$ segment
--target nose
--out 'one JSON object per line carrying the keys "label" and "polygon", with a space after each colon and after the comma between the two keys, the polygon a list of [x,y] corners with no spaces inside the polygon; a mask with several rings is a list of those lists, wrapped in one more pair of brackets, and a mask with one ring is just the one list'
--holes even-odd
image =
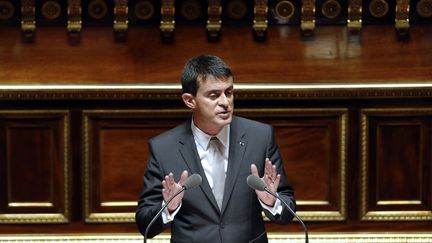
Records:
{"label": "nose", "polygon": [[228,106],[228,98],[225,94],[221,94],[219,101],[219,105],[224,106]]}

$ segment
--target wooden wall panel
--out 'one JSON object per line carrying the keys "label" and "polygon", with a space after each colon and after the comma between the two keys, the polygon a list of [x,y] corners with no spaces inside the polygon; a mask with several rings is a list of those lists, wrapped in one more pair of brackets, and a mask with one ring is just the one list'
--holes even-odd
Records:
{"label": "wooden wall panel", "polygon": [[142,188],[142,177],[145,171],[149,154],[148,147],[148,140],[153,137],[175,126],[187,118],[189,113],[185,110],[137,110],[133,111],[103,110],[93,111],[88,109],[84,113],[83,123],[84,151],[84,169],[85,217],[86,222],[134,222],[134,216],[138,198]]}
{"label": "wooden wall panel", "polygon": [[[285,91],[274,89],[257,88],[252,90],[237,90],[236,114],[273,125],[276,138],[280,146],[289,180],[294,186],[298,203],[298,212],[305,221],[312,234],[323,232],[330,235],[335,232],[385,232],[402,233],[431,231],[431,139],[432,123],[430,89],[414,92],[408,88],[388,89],[382,88],[371,90],[364,88],[354,88],[348,91],[340,90],[315,89],[305,96],[295,90]],[[40,233],[45,234],[82,234],[123,233],[138,234],[133,220],[136,202],[142,186],[142,175],[148,155],[147,139],[184,121],[190,114],[180,100],[174,101],[174,89],[164,90],[151,89],[141,97],[135,90],[114,90],[110,92],[92,89],[87,92],[73,91],[73,97],[68,96],[67,91],[55,90],[56,96],[46,90],[36,90],[28,97],[25,92],[15,91],[0,102],[0,169],[1,233],[14,234]],[[39,161],[37,165],[23,169],[22,174],[26,177],[50,171],[58,171],[62,165],[66,168],[63,182],[61,176],[55,176],[54,195],[65,196],[68,207],[59,209],[27,207],[30,213],[23,213],[24,207],[17,213],[11,213],[6,204],[7,186],[4,182],[8,175],[6,157],[22,165],[30,157]],[[282,225],[266,222],[266,229],[272,233],[301,232],[302,228],[295,221],[289,225]],[[40,193],[28,197],[35,202],[46,199],[49,193],[41,183],[47,184],[49,177],[45,177],[35,184]],[[53,224],[48,227],[43,223],[60,221],[65,218],[64,224]],[[27,194],[14,190],[14,197],[23,197]],[[30,153],[22,154],[19,150],[27,150],[27,146]],[[52,158],[60,163],[46,162]],[[9,139],[5,139],[9,124]],[[47,149],[50,153],[36,153]],[[289,98],[284,97],[285,92],[289,92]],[[6,144],[14,144],[9,150]],[[13,155],[5,153],[12,149]],[[13,172],[12,176],[17,177],[18,172]],[[34,224],[21,224],[28,221]]]}
{"label": "wooden wall panel", "polygon": [[432,184],[430,167],[431,163],[431,121],[432,109],[367,109],[362,112],[362,150],[362,174],[362,219],[367,220],[419,220],[432,219],[431,184]]}
{"label": "wooden wall panel", "polygon": [[347,110],[334,108],[330,109],[291,109],[256,109],[252,111],[236,110],[241,114],[273,125],[276,138],[285,164],[284,166],[290,182],[295,189],[299,215],[306,221],[337,221],[346,219],[346,176]]}
{"label": "wooden wall panel", "polygon": [[21,111],[0,111],[0,149],[1,153],[0,162],[1,171],[0,214],[0,223],[64,223],[69,221],[69,132],[69,116],[67,111],[34,111],[25,110]]}
{"label": "wooden wall panel", "polygon": [[[152,111],[84,111],[84,144],[85,156],[84,160],[85,213],[87,222],[133,222],[137,196],[141,189],[141,180],[148,157],[147,142],[150,138],[178,124],[188,116],[186,111],[176,110],[181,113],[169,114],[173,111],[157,111],[162,115],[158,117],[152,116]],[[326,109],[320,110],[308,109],[300,111],[293,109],[272,110],[267,109],[250,111],[239,109],[237,113],[253,118],[264,120],[274,126],[276,137],[281,147],[281,151],[285,161],[285,168],[294,187],[300,192],[297,196],[300,214],[305,220],[316,220],[320,221],[343,220],[346,216],[345,181],[346,111],[342,109]],[[306,180],[312,176],[314,181]]]}
{"label": "wooden wall panel", "polygon": [[112,27],[102,27],[83,30],[80,43],[75,46],[68,43],[64,28],[37,28],[37,42],[30,44],[20,44],[20,28],[0,27],[0,64],[0,78],[3,84],[95,84],[178,83],[181,71],[187,59],[193,56],[205,53],[217,55],[223,58],[233,69],[237,83],[293,83],[297,84],[314,83],[338,83],[343,84],[364,83],[399,82],[415,83],[432,81],[432,75],[429,64],[432,63],[432,49],[430,43],[432,36],[432,25],[414,26],[410,29],[411,41],[403,43],[396,41],[393,25],[385,26],[366,26],[362,29],[361,36],[350,36],[346,27],[338,26],[322,26],[315,31],[315,37],[307,41],[303,40],[298,27],[280,26],[269,26],[267,42],[257,42],[252,39],[250,26],[223,26],[221,40],[216,43],[206,41],[205,26],[178,26],[175,31],[175,41],[170,44],[160,42],[160,30],[156,27],[132,27],[128,29],[128,43],[114,43],[112,37]]}

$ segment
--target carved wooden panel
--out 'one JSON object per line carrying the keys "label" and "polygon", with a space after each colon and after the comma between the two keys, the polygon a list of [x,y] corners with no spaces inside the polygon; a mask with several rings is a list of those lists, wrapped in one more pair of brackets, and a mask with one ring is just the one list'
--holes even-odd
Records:
{"label": "carved wooden panel", "polygon": [[273,125],[276,138],[283,158],[288,179],[295,189],[299,215],[305,220],[323,221],[344,220],[346,216],[346,186],[347,124],[347,111],[343,109],[267,109],[245,110],[236,110],[241,114]]}
{"label": "carved wooden panel", "polygon": [[[136,201],[141,189],[141,179],[146,167],[146,162],[148,157],[147,142],[150,138],[178,124],[189,116],[186,110],[167,110],[115,111],[111,110],[95,111],[86,110],[84,114],[83,134],[84,142],[84,178],[85,208],[86,222],[133,222],[136,205]],[[342,109],[312,109],[300,110],[284,109],[280,110],[274,109],[256,110],[238,109],[238,114],[272,124],[285,161],[285,167],[291,182],[298,192],[297,196],[300,214],[305,220],[343,220],[346,216],[345,202],[346,124],[346,111]],[[314,181],[305,180],[311,178],[311,171]]]}
{"label": "carved wooden panel", "polygon": [[430,154],[431,148],[431,121],[432,109],[408,108],[400,109],[362,109],[361,121],[362,129],[361,133],[362,179],[361,215],[363,220],[432,220],[432,195],[431,158]]}
{"label": "carved wooden panel", "polygon": [[64,223],[69,221],[69,113],[65,111],[37,111],[22,110],[18,111],[0,111],[0,223]]}
{"label": "carved wooden panel", "polygon": [[148,140],[153,137],[179,124],[187,118],[189,113],[185,110],[99,110],[95,111],[85,110],[83,120],[84,156],[84,201],[85,221],[94,223],[107,222],[133,222],[138,198],[142,188],[142,177],[146,168],[149,153],[148,148]]}

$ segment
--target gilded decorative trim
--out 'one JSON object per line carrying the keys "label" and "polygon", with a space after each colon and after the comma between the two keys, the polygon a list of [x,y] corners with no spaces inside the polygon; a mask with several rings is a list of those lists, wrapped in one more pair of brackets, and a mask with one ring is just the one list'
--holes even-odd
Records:
{"label": "gilded decorative trim", "polygon": [[211,38],[215,38],[215,39],[219,38],[221,30],[221,23],[222,25],[221,17],[222,9],[220,0],[209,0],[208,3],[208,17],[206,29],[207,29],[208,36]]}
{"label": "gilded decorative trim", "polygon": [[128,27],[128,0],[115,0],[114,15],[114,24],[113,26],[114,32],[119,32],[123,33],[127,31]]}
{"label": "gilded decorative trim", "polygon": [[1,2],[0,0],[0,9],[2,9],[0,12],[0,21],[7,20],[11,19],[14,15],[15,13],[15,7],[12,2],[13,1],[6,1],[2,0]]}
{"label": "gilded decorative trim", "polygon": [[[340,178],[339,197],[339,207],[337,211],[297,211],[298,215],[305,221],[340,221],[345,220],[347,216],[346,190],[346,175],[347,151],[348,135],[347,131],[348,127],[348,110],[343,108],[312,108],[302,109],[294,108],[296,109],[280,108],[271,108],[267,109],[236,109],[236,113],[248,117],[256,117],[264,115],[267,117],[316,117],[339,115],[340,134],[339,139],[340,140],[339,147],[339,174]],[[298,200],[297,205],[323,205],[323,201],[304,201]],[[267,217],[265,220],[269,220]]]}
{"label": "gilded decorative trim", "polygon": [[369,3],[369,7],[368,8],[371,15],[376,18],[382,18],[386,16],[389,12],[389,5],[388,0],[373,0]]}
{"label": "gilded decorative trim", "polygon": [[62,7],[59,2],[58,2],[54,0],[48,0],[43,3],[41,7],[41,15],[45,18],[49,20],[54,20],[60,17],[62,9]]}
{"label": "gilded decorative trim", "polygon": [[342,9],[341,4],[336,0],[327,0],[322,4],[321,11],[323,15],[324,16],[329,19],[334,19],[340,16]]}
{"label": "gilded decorative trim", "polygon": [[25,38],[33,38],[35,33],[34,33],[36,29],[35,12],[35,0],[21,0],[21,16],[22,14],[21,26],[22,32]]}
{"label": "gilded decorative trim", "polygon": [[[397,243],[428,243],[432,241],[432,234],[428,232],[400,233],[377,232],[371,233],[357,233],[359,232],[347,233],[330,232],[328,233],[310,233],[309,236],[310,242],[319,243],[345,243],[349,242],[354,243],[369,243],[374,242]],[[91,243],[106,242],[122,242],[141,243],[143,239],[142,235],[134,234],[51,234],[38,234],[28,235],[30,234],[20,235],[0,235],[0,242],[28,242],[30,241],[35,243],[56,242],[87,242]],[[268,237],[269,243],[287,242],[294,243],[304,243],[304,234],[300,233],[275,233],[269,232]],[[162,233],[154,238],[146,241],[150,243],[170,243],[170,235],[166,233]]]}
{"label": "gilded decorative trim", "polygon": [[91,213],[87,215],[86,214],[85,222],[88,223],[134,223],[135,221],[135,212],[125,212],[123,213]]}
{"label": "gilded decorative trim", "polygon": [[[235,94],[237,100],[284,100],[341,99],[376,98],[384,99],[391,98],[428,98],[432,97],[432,83],[428,82],[418,82],[416,83],[386,83],[356,84],[248,84],[244,83],[235,85]],[[181,92],[181,86],[178,84],[156,84],[95,85],[0,85],[0,100],[66,100],[75,99],[104,100],[110,99],[119,100],[130,100],[134,99],[155,100],[180,100]]]}
{"label": "gilded decorative trim", "polygon": [[358,31],[361,29],[362,25],[362,0],[349,0],[348,13],[348,17],[347,26],[350,31]]}
{"label": "gilded decorative trim", "polygon": [[410,0],[397,0],[395,12],[395,26],[396,30],[401,31],[407,31],[409,28],[409,22],[410,4]]}
{"label": "gilded decorative trim", "polygon": [[89,153],[90,147],[90,127],[89,129],[90,124],[89,117],[87,114],[87,112],[83,111],[82,122],[82,129],[83,129],[82,133],[83,143],[82,147],[83,151],[83,172],[82,172],[84,179],[83,177],[84,196],[83,194],[84,204],[84,213],[85,221],[90,220],[91,222],[91,219],[89,219],[90,213],[90,201],[89,197],[90,191],[90,167],[89,169],[90,163],[90,151]]}
{"label": "gilded decorative trim", "polygon": [[70,218],[66,217],[66,213],[62,214],[63,213],[39,213],[37,214],[0,214],[0,224],[41,224],[64,223],[68,223]]}
{"label": "gilded decorative trim", "polygon": [[54,206],[52,202],[9,202],[8,205],[8,207],[52,207]]}
{"label": "gilded decorative trim", "polygon": [[138,206],[137,201],[123,201],[119,202],[115,201],[110,201],[112,202],[102,202],[100,205],[103,207],[121,206],[133,206],[137,207]]}
{"label": "gilded decorative trim", "polygon": [[[395,115],[402,116],[420,116],[418,115],[428,116],[432,115],[432,108],[378,108],[374,109],[361,109],[361,145],[361,199],[360,212],[361,220],[366,221],[425,221],[432,220],[432,209],[421,211],[410,211],[406,210],[402,211],[368,211],[367,205],[368,197],[367,193],[368,183],[369,147],[369,117],[372,115],[384,115],[391,116]],[[417,204],[416,201],[390,201],[391,205],[401,205],[402,203],[410,205]],[[380,205],[383,205],[382,201]]]}
{"label": "gilded decorative trim", "polygon": [[[0,111],[0,117],[29,117],[27,116],[49,117],[55,115],[62,116],[61,118],[63,126],[63,135],[64,150],[63,157],[64,195],[63,194],[64,211],[60,213],[39,213],[25,214],[21,213],[13,214],[0,214],[0,224],[34,224],[67,223],[69,222],[70,215],[69,186],[69,175],[70,165],[69,152],[70,148],[69,137],[70,121],[69,116],[69,111],[65,110],[13,110],[11,111]],[[17,203],[11,206],[17,206],[48,207],[47,203],[30,203]]]}
{"label": "gilded decorative trim", "polygon": [[302,0],[301,15],[301,30],[304,32],[313,32],[315,28],[315,10],[316,12],[315,0]]}
{"label": "gilded decorative trim", "polygon": [[161,3],[161,17],[160,28],[162,35],[166,36],[170,38],[173,37],[173,34],[175,26],[175,9],[174,0],[162,0]]}
{"label": "gilded decorative trim", "polygon": [[[128,223],[135,222],[135,212],[123,212],[119,213],[115,212],[106,213],[92,212],[90,203],[91,203],[90,197],[91,193],[90,184],[91,186],[91,167],[90,169],[91,161],[91,140],[92,142],[90,126],[91,128],[91,119],[95,117],[119,117],[132,116],[142,118],[164,118],[185,117],[189,116],[190,111],[186,109],[167,109],[163,110],[157,109],[148,109],[146,110],[84,110],[83,113],[82,123],[83,131],[82,138],[83,136],[83,158],[84,204],[84,215],[86,223]],[[100,202],[101,206],[106,207],[117,207],[137,205],[137,202],[125,201],[127,202]]]}
{"label": "gilded decorative trim", "polygon": [[79,34],[81,30],[82,26],[81,13],[82,9],[81,8],[81,0],[68,0],[68,16],[67,29],[70,35],[71,34]]}
{"label": "gilded decorative trim", "polygon": [[429,7],[432,5],[432,0],[419,0],[416,5],[416,13],[420,16],[424,18],[428,18],[432,17],[432,8]]}
{"label": "gilded decorative trim", "polygon": [[292,1],[282,0],[278,2],[277,2],[274,8],[275,13],[275,17],[276,17],[283,20],[290,20],[294,14],[295,12],[295,7]]}
{"label": "gilded decorative trim", "polygon": [[265,36],[266,31],[268,27],[268,19],[267,21],[268,13],[268,1],[266,0],[255,0],[254,11],[253,29],[256,35],[256,36],[261,37]]}

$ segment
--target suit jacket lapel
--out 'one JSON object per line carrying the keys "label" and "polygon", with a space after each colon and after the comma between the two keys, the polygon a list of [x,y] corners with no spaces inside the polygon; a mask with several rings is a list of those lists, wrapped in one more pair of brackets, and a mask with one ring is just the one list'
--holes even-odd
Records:
{"label": "suit jacket lapel", "polygon": [[224,194],[222,206],[222,215],[231,197],[233,189],[235,185],[237,176],[240,170],[241,165],[243,162],[243,158],[247,145],[246,135],[243,127],[241,127],[236,117],[233,117],[233,120],[231,124],[230,131],[230,143],[228,163],[227,176],[226,178]]}
{"label": "suit jacket lapel", "polygon": [[185,123],[184,131],[185,131],[179,139],[180,146],[179,150],[183,158],[189,169],[189,175],[196,173],[202,176],[203,180],[199,187],[200,187],[203,192],[214,208],[219,212],[219,208],[215,199],[212,191],[207,179],[200,160],[191,128],[190,127],[191,121]]}

